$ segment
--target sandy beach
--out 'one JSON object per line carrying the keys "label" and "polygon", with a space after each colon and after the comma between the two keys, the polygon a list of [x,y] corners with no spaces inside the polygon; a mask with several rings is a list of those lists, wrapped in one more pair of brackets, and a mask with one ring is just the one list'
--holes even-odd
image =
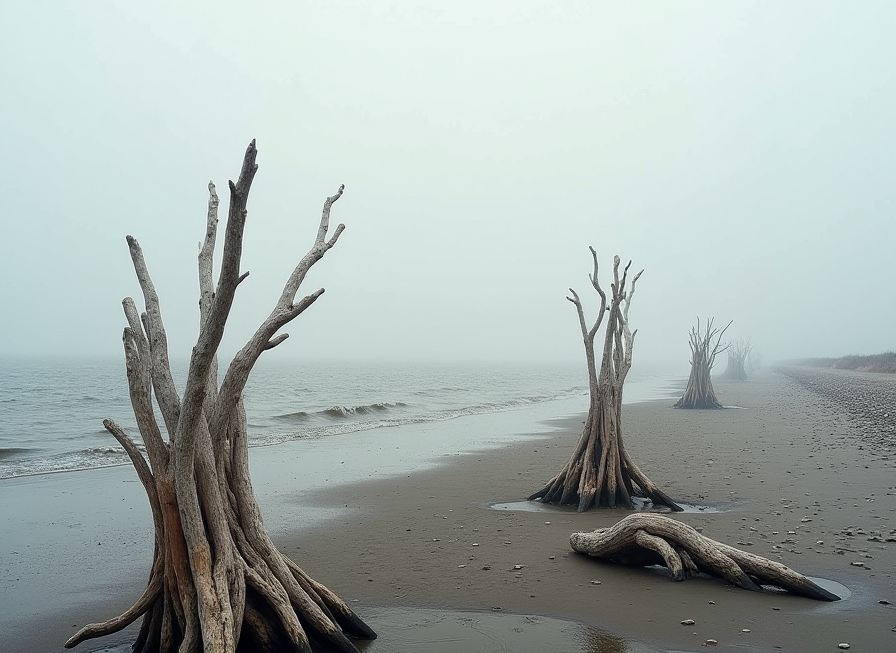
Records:
{"label": "sandy beach", "polygon": [[[675,583],[653,570],[608,565],[571,552],[569,533],[611,525],[627,514],[624,510],[594,510],[584,514],[522,502],[562,466],[576,441],[581,416],[525,426],[509,423],[526,437],[492,449],[471,449],[430,461],[416,472],[371,479],[351,477],[351,457],[341,456],[335,483],[318,483],[304,492],[301,478],[288,478],[299,463],[271,450],[253,452],[255,477],[268,524],[279,546],[317,579],[344,597],[381,636],[366,648],[367,652],[469,650],[698,651],[712,638],[718,650],[827,652],[847,642],[853,651],[896,651],[896,462],[893,412],[846,407],[829,388],[831,378],[846,390],[859,385],[873,396],[893,397],[896,378],[801,370],[801,380],[769,371],[742,383],[715,381],[716,393],[729,410],[678,411],[666,400],[625,406],[623,435],[634,459],[653,481],[675,499],[704,509],[674,515],[712,538],[782,562],[848,595],[841,602],[825,603],[780,594],[748,592],[708,578]],[[81,624],[112,616],[138,596],[152,555],[149,512],[130,468],[84,472],[76,484],[49,490],[47,479],[10,479],[0,484],[2,515],[31,520],[36,530],[4,537],[2,586],[4,650],[51,653]],[[72,524],[43,524],[39,507],[27,508],[28,497],[39,488],[70,504]],[[104,539],[75,526],[92,520],[107,523],[110,532],[128,534]],[[91,496],[90,514],[78,515],[84,494]],[[95,652],[107,641],[75,649]],[[373,455],[356,447],[355,455]]]}

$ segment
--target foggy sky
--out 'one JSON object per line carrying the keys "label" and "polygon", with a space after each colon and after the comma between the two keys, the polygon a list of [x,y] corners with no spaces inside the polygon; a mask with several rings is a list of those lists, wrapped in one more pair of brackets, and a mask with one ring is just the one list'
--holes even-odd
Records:
{"label": "foggy sky", "polygon": [[874,353],[896,348],[896,2],[875,2],[383,2],[6,2],[0,8],[3,154],[0,158],[0,354],[121,355],[122,297],[139,295],[124,237],[138,237],[161,297],[173,357],[189,355],[197,320],[196,255],[204,230],[208,180],[215,180],[226,207],[228,179],[236,178],[246,143],[257,138],[259,171],[250,197],[243,265],[251,274],[239,290],[221,354],[235,352],[270,311],[290,271],[314,240],[323,200],[344,182],[346,195],[333,207],[332,222],[347,225],[339,242],[310,274],[303,292],[325,286],[326,295],[287,329],[292,338],[266,356],[454,360],[581,360],[581,340],[567,288],[576,288],[591,316],[599,303],[589,287],[590,245],[598,249],[607,286],[614,253],[644,269],[629,315],[638,333],[634,361],[688,366],[687,331],[698,316],[733,322],[731,338],[751,338],[764,359]]}

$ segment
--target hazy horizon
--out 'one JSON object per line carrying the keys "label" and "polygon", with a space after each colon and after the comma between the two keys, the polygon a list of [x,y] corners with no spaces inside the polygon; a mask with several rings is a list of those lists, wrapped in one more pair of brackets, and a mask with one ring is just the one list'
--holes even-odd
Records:
{"label": "hazy horizon", "polygon": [[196,246],[204,235],[208,180],[216,182],[225,219],[228,179],[236,178],[246,144],[257,138],[259,170],[250,197],[242,270],[252,273],[239,288],[220,356],[228,360],[269,313],[289,273],[314,240],[323,200],[344,183],[346,195],[333,206],[331,223],[347,225],[336,247],[314,268],[300,294],[326,287],[324,297],[286,329],[291,338],[265,357],[357,360],[581,362],[581,335],[567,288],[577,289],[590,317],[599,304],[588,283],[591,244],[600,254],[602,285],[609,288],[613,254],[644,271],[631,306],[635,366],[688,368],[688,331],[698,317],[732,322],[729,339],[750,338],[764,361],[871,354],[896,349],[896,123],[896,4],[888,2],[474,3],[310,2],[249,5],[230,3],[53,3],[40,1],[0,7],[8,33],[0,46],[5,154],[0,165],[1,356],[121,356],[122,297],[141,299],[124,237],[138,238],[160,295],[172,357],[188,357],[197,332]]}

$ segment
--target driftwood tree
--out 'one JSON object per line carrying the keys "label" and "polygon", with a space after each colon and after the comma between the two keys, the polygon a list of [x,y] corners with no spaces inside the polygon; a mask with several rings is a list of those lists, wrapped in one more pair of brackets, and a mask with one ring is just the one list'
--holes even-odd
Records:
{"label": "driftwood tree", "polygon": [[689,334],[689,343],[691,351],[691,369],[687,385],[683,396],[674,404],[674,408],[695,409],[719,409],[723,407],[717,399],[712,385],[711,372],[717,355],[728,348],[721,345],[721,339],[731,322],[723,328],[714,328],[712,317],[705,324],[701,331],[699,317],[696,326],[692,328]]}
{"label": "driftwood tree", "polygon": [[722,378],[742,381],[748,378],[745,365],[748,357],[754,346],[749,339],[740,339],[731,344],[728,349],[728,363]]}
{"label": "driftwood tree", "polygon": [[745,369],[748,375],[753,375],[761,370],[762,359],[761,354],[754,349],[751,349],[746,359],[745,365]]}
{"label": "driftwood tree", "polygon": [[[314,303],[325,292],[322,288],[296,301],[296,294],[310,268],[333,247],[345,227],[341,223],[328,239],[331,205],[342,196],[343,187],[325,201],[315,241],[292,272],[272,312],[233,359],[218,386],[217,352],[238,286],[249,274],[239,272],[249,191],[257,169],[255,141],[247,148],[237,183],[230,182],[230,206],[217,285],[213,285],[213,254],[216,242],[218,197],[210,182],[206,232],[199,256],[200,332],[191,357],[183,396],[179,395],[171,376],[166,336],[159,300],[138,242],[128,235],[130,254],[143,295],[146,311],[140,316],[131,297],[122,301],[127,322],[123,337],[130,397],[146,456],[118,424],[106,419],[104,425],[126,450],[147,493],[155,526],[155,549],[147,588],[127,612],[104,623],[87,625],[64,644],[70,648],[86,640],[116,632],[142,616],[142,625],[133,649],[136,653],[266,651],[357,651],[350,638],[375,638],[375,633],[336,596],[276,549],[266,532],[249,476],[246,415],[242,394],[252,368],[262,353],[282,343],[289,335],[277,332]],[[152,406],[154,394],[163,423],[158,423]]]}
{"label": "driftwood tree", "polygon": [[[590,247],[593,263],[590,282],[602,301],[594,324],[589,328],[586,322],[583,306],[577,293],[572,288],[567,299],[576,306],[583,340],[589,377],[590,405],[582,434],[572,455],[559,474],[528,499],[557,504],[577,504],[579,512],[599,506],[634,508],[633,496],[646,496],[656,505],[664,505],[673,510],[682,510],[679,506],[655,486],[630,458],[622,439],[622,398],[624,382],[632,363],[632,350],[636,333],[630,330],[628,314],[636,283],[642,272],[635,275],[627,286],[630,261],[620,273],[620,258],[614,256],[613,281],[609,298],[599,283],[597,253]],[[606,323],[600,369],[596,367],[594,340],[604,319]]]}
{"label": "driftwood tree", "polygon": [[741,588],[762,592],[762,585],[771,585],[795,594],[819,600],[836,601],[841,598],[784,565],[713,540],[702,535],[690,526],[664,516],[652,514],[632,514],[612,526],[587,533],[572,533],[570,543],[574,551],[621,564],[644,566],[660,564],[667,567],[677,582],[700,573],[720,577]]}

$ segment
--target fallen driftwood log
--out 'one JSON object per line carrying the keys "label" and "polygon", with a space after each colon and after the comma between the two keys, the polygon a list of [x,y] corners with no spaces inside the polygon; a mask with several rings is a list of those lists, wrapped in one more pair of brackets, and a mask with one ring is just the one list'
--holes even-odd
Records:
{"label": "fallen driftwood log", "polygon": [[755,591],[763,591],[762,585],[772,585],[792,593],[818,600],[837,601],[840,597],[822,588],[804,576],[784,565],[713,540],[702,535],[689,525],[657,514],[631,514],[612,526],[587,533],[572,533],[570,543],[574,551],[617,563],[641,566],[663,564],[671,571],[673,580],[680,581],[697,573],[720,577],[739,587]]}

